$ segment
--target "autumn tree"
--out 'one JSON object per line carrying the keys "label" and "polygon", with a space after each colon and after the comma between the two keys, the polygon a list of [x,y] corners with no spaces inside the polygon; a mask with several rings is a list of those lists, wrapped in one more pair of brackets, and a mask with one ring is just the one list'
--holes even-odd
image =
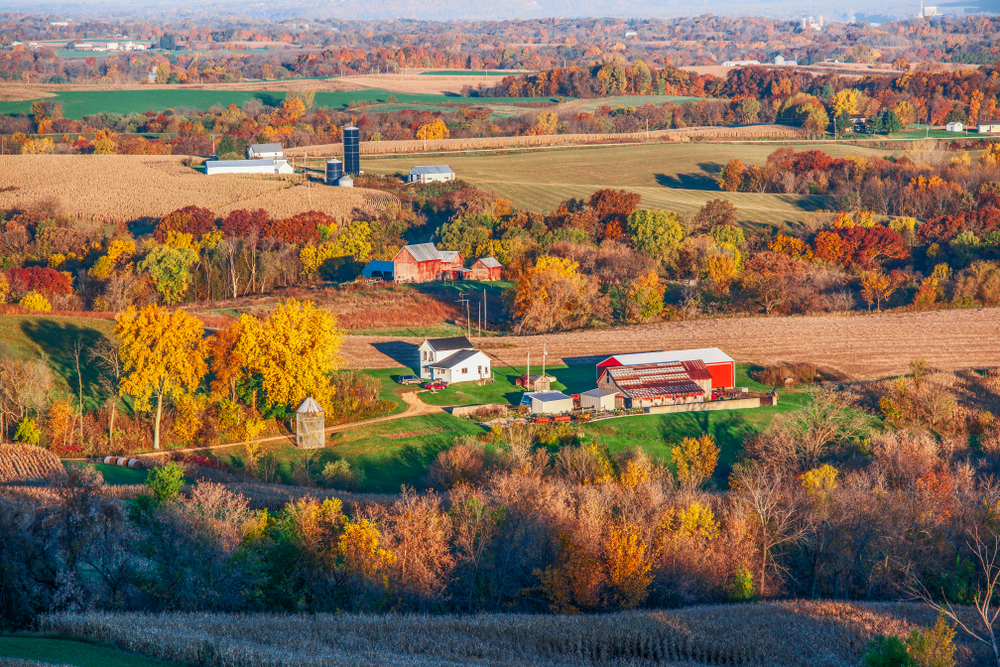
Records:
{"label": "autumn tree", "polygon": [[245,313],[241,316],[239,338],[234,347],[235,353],[245,360],[244,372],[248,375],[259,375],[262,379],[263,399],[268,407],[281,406],[295,406],[310,395],[328,410],[334,398],[330,375],[339,367],[339,350],[342,339],[334,314],[318,308],[311,302],[288,299],[263,321]]}
{"label": "autumn tree", "polygon": [[208,370],[206,360],[207,345],[202,324],[198,319],[181,310],[170,311],[157,305],[150,305],[137,312],[134,308],[126,309],[116,317],[115,333],[118,340],[123,375],[119,387],[122,396],[129,395],[135,398],[136,409],[149,411],[151,397],[156,396],[156,411],[154,427],[154,449],[159,449],[161,416],[164,398],[195,391]]}
{"label": "autumn tree", "polygon": [[678,215],[671,211],[641,209],[628,216],[627,221],[628,229],[636,249],[661,262],[669,262],[676,254],[684,238],[684,229]]}
{"label": "autumn tree", "polygon": [[692,222],[692,234],[698,231],[706,231],[718,226],[735,225],[737,221],[737,207],[727,200],[721,199],[712,199],[699,209]]}
{"label": "autumn tree", "polygon": [[697,438],[686,437],[677,445],[671,449],[671,457],[674,463],[676,480],[682,487],[692,489],[697,488],[710,479],[716,468],[720,451],[711,435],[707,433]]}
{"label": "autumn tree", "polygon": [[666,286],[660,279],[656,271],[652,270],[635,280],[628,288],[626,312],[629,320],[635,322],[647,322],[659,316],[664,307],[664,297]]}
{"label": "autumn tree", "polygon": [[745,169],[743,162],[741,160],[734,158],[727,163],[721,170],[717,182],[721,190],[732,192],[739,191],[742,185]]}
{"label": "autumn tree", "polygon": [[188,290],[192,277],[191,268],[198,260],[198,253],[190,247],[171,248],[165,245],[153,247],[140,264],[139,268],[149,273],[157,290],[163,297],[165,303],[174,304],[183,300]]}
{"label": "autumn tree", "polygon": [[578,263],[568,259],[545,255],[537,260],[536,265],[525,271],[513,289],[512,302],[513,317],[520,319],[519,331],[539,332],[568,329],[585,325],[594,319],[607,318],[609,308],[607,298],[601,296],[594,280],[580,274]]}
{"label": "autumn tree", "polygon": [[882,302],[888,299],[891,294],[895,291],[895,287],[889,275],[882,271],[878,266],[872,269],[864,272],[861,279],[862,291],[862,296],[868,305],[870,311],[870,305],[874,304],[880,312]]}

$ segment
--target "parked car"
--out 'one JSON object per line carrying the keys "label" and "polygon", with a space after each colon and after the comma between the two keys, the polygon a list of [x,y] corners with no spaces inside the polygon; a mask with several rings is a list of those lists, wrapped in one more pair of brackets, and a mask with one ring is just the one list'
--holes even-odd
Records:
{"label": "parked car", "polygon": [[447,385],[441,382],[431,381],[433,382],[428,382],[423,385],[424,388],[433,391],[445,389]]}
{"label": "parked car", "polygon": [[417,375],[408,374],[410,375],[402,375],[397,378],[397,383],[404,385],[416,384],[420,384],[421,380]]}

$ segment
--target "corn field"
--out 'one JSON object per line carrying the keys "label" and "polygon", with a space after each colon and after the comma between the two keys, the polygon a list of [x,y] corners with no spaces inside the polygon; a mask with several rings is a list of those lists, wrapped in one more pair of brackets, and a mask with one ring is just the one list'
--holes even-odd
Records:
{"label": "corn field", "polygon": [[[803,138],[800,129],[777,125],[744,127],[694,127],[644,132],[613,134],[576,134],[446,139],[425,141],[420,140],[361,142],[360,150],[363,155],[375,155],[446,150],[467,150],[576,144],[622,143],[654,139],[664,141],[688,141],[696,138],[717,139],[794,138]],[[328,157],[343,154],[343,144],[325,144],[288,149],[284,154],[297,157],[307,155]]]}
{"label": "corn field", "polygon": [[35,446],[12,444],[14,445],[0,445],[0,483],[21,482],[47,480],[53,473],[62,472],[62,465],[58,457],[48,450]]}
{"label": "corn field", "polygon": [[0,173],[4,173],[3,188],[0,192],[0,210],[27,209],[37,205],[53,203],[57,212],[84,220],[112,223],[151,222],[175,210],[192,204],[205,207],[222,216],[235,209],[266,209],[273,217],[287,217],[309,210],[321,211],[341,220],[349,220],[361,214],[375,214],[394,199],[391,195],[364,189],[335,188],[315,183],[308,186],[298,178],[227,174],[206,176],[183,165],[178,156],[76,155],[19,155],[0,157]]}
{"label": "corn field", "polygon": [[[761,604],[704,606],[672,611],[647,611],[588,616],[509,615],[489,614],[459,616],[403,615],[308,615],[175,613],[165,614],[66,613],[43,616],[39,623],[42,631],[90,638],[134,652],[163,659],[218,666],[273,667],[346,665],[552,665],[762,665],[844,667],[857,665],[870,638],[877,633],[907,634],[916,626],[934,624],[934,612],[916,604],[859,604],[836,602],[793,601]],[[959,653],[970,654],[964,644]]]}

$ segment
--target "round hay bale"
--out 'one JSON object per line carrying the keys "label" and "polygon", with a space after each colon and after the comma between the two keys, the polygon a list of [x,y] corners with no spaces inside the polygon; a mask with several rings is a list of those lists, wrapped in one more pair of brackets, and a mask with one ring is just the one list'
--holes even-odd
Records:
{"label": "round hay bale", "polygon": [[103,463],[106,464],[113,465],[116,463],[117,457],[115,456],[105,456],[103,459]]}
{"label": "round hay bale", "polygon": [[116,461],[116,465],[124,467],[126,466],[128,462],[128,458],[124,457],[118,457]]}
{"label": "round hay bale", "polygon": [[128,468],[133,469],[143,469],[142,461],[137,459],[129,459],[127,465]]}

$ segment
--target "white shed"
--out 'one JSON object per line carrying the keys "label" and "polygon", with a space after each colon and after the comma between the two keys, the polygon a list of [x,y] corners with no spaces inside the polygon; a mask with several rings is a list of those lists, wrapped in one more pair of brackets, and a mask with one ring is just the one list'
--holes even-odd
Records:
{"label": "white shed", "polygon": [[455,173],[446,165],[435,165],[433,166],[415,166],[409,173],[409,182],[413,183],[417,182],[422,183],[440,182],[455,181]]}
{"label": "white shed", "polygon": [[254,159],[252,160],[211,160],[205,162],[206,175],[227,174],[291,174],[295,171],[285,159]]}
{"label": "white shed", "polygon": [[985,121],[980,121],[977,128],[979,133],[996,133],[1000,132],[1000,120],[987,120]]}
{"label": "white shed", "polygon": [[325,447],[325,414],[323,408],[311,397],[307,397],[296,410],[296,446],[300,448],[312,449]]}
{"label": "white shed", "polygon": [[424,367],[429,370],[433,378],[444,382],[448,384],[486,379],[491,378],[490,359],[486,354],[480,351],[472,349],[464,349],[456,352],[439,361],[431,363]]}
{"label": "white shed", "polygon": [[964,128],[963,123],[959,122],[949,122],[946,126],[946,130],[950,132],[963,132]]}
{"label": "white shed", "polygon": [[267,144],[254,144],[249,147],[247,153],[248,159],[270,159],[283,158],[283,148],[281,144],[275,143]]}
{"label": "white shed", "polygon": [[580,405],[582,409],[607,410],[614,410],[616,406],[616,397],[619,393],[617,390],[608,388],[597,388],[580,393]]}
{"label": "white shed", "polygon": [[530,409],[532,414],[546,414],[550,415],[557,414],[568,413],[573,410],[573,401],[572,397],[557,391],[548,391],[546,392],[529,392],[524,395],[524,398],[530,400]]}

